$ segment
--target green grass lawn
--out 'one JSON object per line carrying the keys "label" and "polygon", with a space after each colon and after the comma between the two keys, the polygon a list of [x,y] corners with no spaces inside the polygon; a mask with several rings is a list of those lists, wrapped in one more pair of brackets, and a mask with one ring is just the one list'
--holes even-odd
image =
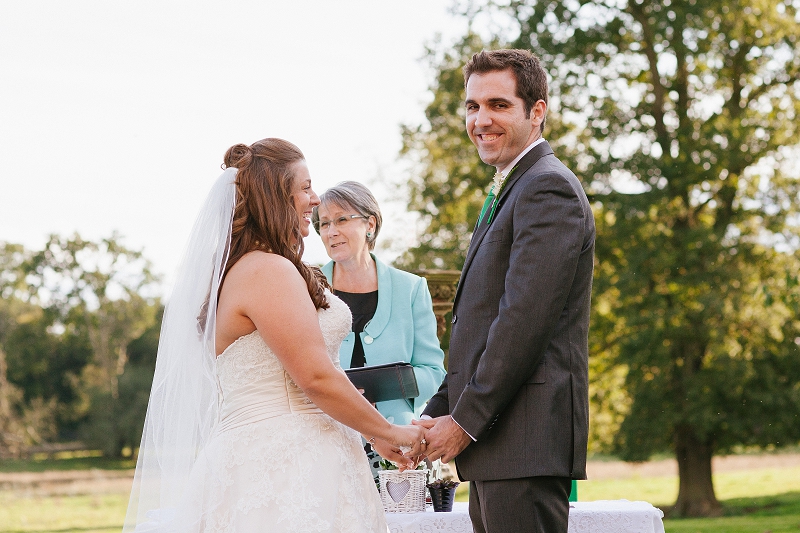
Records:
{"label": "green grass lawn", "polygon": [[748,497],[731,499],[723,501],[726,516],[706,519],[669,519],[664,521],[666,533],[773,533],[796,532],[800,531],[800,492],[790,492],[779,495],[760,497]]}
{"label": "green grass lawn", "polygon": [[135,461],[131,459],[113,459],[101,457],[100,452],[93,452],[76,454],[72,452],[62,456],[48,459],[18,460],[0,460],[0,473],[59,471],[96,469],[105,470],[130,470],[136,467]]}
{"label": "green grass lawn", "polygon": [[[698,519],[664,519],[666,533],[759,533],[800,532],[800,467],[786,468],[768,468],[718,473],[714,478],[716,494],[724,506],[724,516],[718,518]],[[122,526],[128,498],[128,493],[66,496],[27,496],[0,489],[0,533],[96,533],[119,532]],[[649,501],[657,507],[665,507],[673,503],[677,494],[677,478],[672,476],[580,481],[578,487],[579,500],[621,499]],[[63,470],[86,468],[127,469],[133,467],[130,461],[108,461],[96,456],[46,461],[0,461],[0,472]],[[465,502],[468,496],[468,483],[462,483],[457,493],[457,500]]]}
{"label": "green grass lawn", "polygon": [[0,533],[119,533],[122,528],[128,501],[128,494],[109,494],[66,496],[26,497],[16,496],[8,491],[0,491]]}

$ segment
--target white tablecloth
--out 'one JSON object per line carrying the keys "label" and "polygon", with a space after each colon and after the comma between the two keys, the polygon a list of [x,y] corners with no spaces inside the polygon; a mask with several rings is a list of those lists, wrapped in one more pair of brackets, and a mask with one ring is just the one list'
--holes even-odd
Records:
{"label": "white tablecloth", "polygon": [[[570,502],[569,533],[664,533],[663,512],[646,502],[622,500],[602,500],[589,502]],[[473,533],[468,513],[468,504],[464,502],[456,502],[451,513],[435,513],[430,508],[427,512],[413,513],[386,513],[390,533]]]}

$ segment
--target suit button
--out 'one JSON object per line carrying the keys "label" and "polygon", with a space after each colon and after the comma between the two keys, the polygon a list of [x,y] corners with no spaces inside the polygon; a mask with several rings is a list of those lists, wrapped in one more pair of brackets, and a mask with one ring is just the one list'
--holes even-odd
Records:
{"label": "suit button", "polygon": [[371,336],[368,335],[364,337],[364,342],[367,344],[372,344],[374,340]]}
{"label": "suit button", "polygon": [[455,324],[457,320],[457,316],[454,314],[452,318],[451,324]]}

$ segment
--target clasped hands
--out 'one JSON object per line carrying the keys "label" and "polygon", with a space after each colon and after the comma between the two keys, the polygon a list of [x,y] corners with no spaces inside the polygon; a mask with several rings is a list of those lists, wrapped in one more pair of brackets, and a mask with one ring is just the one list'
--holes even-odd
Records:
{"label": "clasped hands", "polygon": [[413,449],[409,452],[404,453],[398,448],[384,441],[378,441],[373,444],[374,450],[384,458],[397,464],[400,471],[415,468],[426,456],[430,461],[440,460],[445,463],[449,462],[465,449],[472,440],[456,422],[447,414],[446,416],[430,419],[413,420],[412,424],[419,427],[423,430],[421,442],[421,451],[417,454]]}

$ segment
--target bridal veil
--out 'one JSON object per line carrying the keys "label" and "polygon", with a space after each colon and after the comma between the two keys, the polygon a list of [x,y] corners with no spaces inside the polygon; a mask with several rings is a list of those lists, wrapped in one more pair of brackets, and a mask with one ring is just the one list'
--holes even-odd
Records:
{"label": "bridal veil", "polygon": [[159,341],[157,361],[131,495],[123,532],[165,532],[174,530],[176,514],[182,496],[185,492],[194,462],[210,436],[218,411],[218,387],[215,372],[216,357],[215,348],[216,305],[221,278],[228,258],[233,214],[236,201],[236,168],[227,168],[214,184],[195,222],[165,310]]}

